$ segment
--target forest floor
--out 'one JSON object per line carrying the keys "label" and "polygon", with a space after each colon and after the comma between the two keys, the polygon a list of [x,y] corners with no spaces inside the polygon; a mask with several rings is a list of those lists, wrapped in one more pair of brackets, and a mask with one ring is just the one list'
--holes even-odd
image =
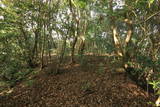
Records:
{"label": "forest floor", "polygon": [[[6,95],[0,95],[0,107],[153,107],[147,103],[151,101],[155,101],[155,97],[153,94],[149,94],[140,87],[136,85],[136,83],[129,78],[125,76],[125,72],[120,73],[115,71],[115,64],[111,64],[111,60],[103,57],[98,57],[88,56],[82,64],[76,63],[71,65],[67,63],[61,68],[60,73],[56,75],[54,74],[50,74],[51,71],[54,72],[56,66],[56,62],[51,64],[42,71],[41,71],[34,76],[30,78],[27,82],[23,82],[19,84],[13,88],[11,93]],[[65,61],[69,63],[68,59]]]}

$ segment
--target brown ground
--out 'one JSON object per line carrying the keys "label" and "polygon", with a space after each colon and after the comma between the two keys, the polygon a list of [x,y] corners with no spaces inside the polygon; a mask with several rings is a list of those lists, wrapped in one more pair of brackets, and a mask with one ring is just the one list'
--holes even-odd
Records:
{"label": "brown ground", "polygon": [[[50,66],[46,68],[37,75],[35,76],[30,85],[26,85],[26,82],[22,83],[18,85],[14,88],[12,93],[6,96],[0,96],[0,107],[57,107],[151,107],[151,105],[148,105],[147,102],[155,100],[153,95],[151,94],[147,97],[147,92],[142,89],[136,85],[133,81],[128,78],[129,77],[125,78],[124,73],[117,73],[113,71],[114,65],[111,65],[109,60],[102,57],[96,58],[88,57],[86,63],[80,66],[80,64],[69,65],[67,64],[60,70],[60,74],[56,75],[47,73],[50,71],[54,72],[55,64],[50,64]],[[104,72],[99,69],[104,68]]]}

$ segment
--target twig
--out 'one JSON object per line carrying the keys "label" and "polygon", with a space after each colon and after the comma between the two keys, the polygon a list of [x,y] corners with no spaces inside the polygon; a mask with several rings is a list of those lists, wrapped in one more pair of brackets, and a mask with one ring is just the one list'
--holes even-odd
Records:
{"label": "twig", "polygon": [[[157,12],[153,14],[146,19],[145,20],[138,23],[137,24],[141,24],[151,19],[153,17],[160,13],[160,11]],[[136,23],[135,24],[136,24]]]}

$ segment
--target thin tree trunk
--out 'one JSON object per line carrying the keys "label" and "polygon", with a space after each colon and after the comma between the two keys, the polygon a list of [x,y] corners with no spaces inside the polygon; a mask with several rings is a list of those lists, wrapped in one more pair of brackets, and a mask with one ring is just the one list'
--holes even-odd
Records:
{"label": "thin tree trunk", "polygon": [[[113,16],[110,17],[111,26],[112,34],[114,43],[116,50],[117,55],[121,57],[123,56],[123,51],[119,40],[118,37],[117,27],[115,25],[115,17]],[[113,14],[113,0],[110,0],[109,6],[110,8],[110,10]]]}
{"label": "thin tree trunk", "polygon": [[46,28],[45,30],[46,26],[45,22],[44,22],[43,35],[42,39],[43,37],[42,42],[43,40],[42,45],[41,58],[41,69],[43,69],[45,64],[44,63],[44,55],[45,49],[46,37],[45,38],[46,32]]}
{"label": "thin tree trunk", "polygon": [[75,63],[74,57],[76,42],[77,44],[77,38],[78,40],[77,36],[75,37],[74,38],[71,50],[71,64],[74,63]]}
{"label": "thin tree trunk", "polygon": [[[38,42],[38,38],[39,34],[38,36],[39,32],[38,34],[39,31],[36,31],[35,33],[35,37],[34,46],[32,52],[32,59],[38,58],[37,57],[37,48]],[[36,56],[35,57],[35,55],[36,55]]]}
{"label": "thin tree trunk", "polygon": [[56,70],[56,74],[59,73],[59,69],[61,65],[61,64],[63,61],[64,56],[66,48],[66,42],[67,38],[65,37],[63,41],[63,43],[61,49],[59,58],[59,62],[58,62]]}
{"label": "thin tree trunk", "polygon": [[114,25],[114,24],[113,22],[112,30],[114,43],[116,48],[116,52],[118,56],[122,57],[123,56],[123,52],[120,42],[118,38],[117,29]]}
{"label": "thin tree trunk", "polygon": [[[25,42],[25,49],[27,50],[24,52],[24,54],[27,58],[26,62],[27,62],[28,65],[31,67],[34,67],[34,63],[33,63],[32,55],[30,51],[31,51],[29,47],[28,38],[27,38],[27,35],[22,26],[20,25],[20,29],[23,36]],[[26,52],[27,51],[27,52]]]}
{"label": "thin tree trunk", "polygon": [[49,39],[48,40],[48,52],[49,62],[51,62],[51,45]]}
{"label": "thin tree trunk", "polygon": [[[81,57],[83,56],[85,47],[85,38],[87,27],[87,21],[85,19],[84,23],[80,23],[82,27],[81,37],[80,35],[80,37],[81,41],[78,53],[82,56]],[[85,15],[83,16],[86,16],[86,12],[83,13],[81,12],[80,13]],[[81,22],[83,21],[78,21]],[[82,15],[81,14],[81,16],[82,16]],[[82,26],[82,24],[83,24],[83,25]]]}
{"label": "thin tree trunk", "polygon": [[[72,0],[69,0],[69,6],[72,16],[72,21],[76,23],[77,26],[74,26],[73,22],[72,25],[71,29],[72,27],[71,31],[72,29],[74,39],[73,37],[73,43],[71,49],[71,64],[74,63],[75,63],[74,56],[75,52],[75,48],[77,41],[79,33],[79,20],[76,19],[75,9],[74,11],[72,4]],[[76,29],[74,28],[76,27]]]}
{"label": "thin tree trunk", "polygon": [[84,52],[85,46],[85,39],[83,35],[81,38],[81,41],[78,52],[80,56],[81,55],[82,56]]}
{"label": "thin tree trunk", "polygon": [[125,41],[125,45],[124,52],[123,61],[124,65],[127,61],[128,63],[128,59],[130,58],[130,52],[128,50],[129,44],[131,40],[133,29],[132,25],[132,21],[128,19],[125,19],[125,21],[127,25],[128,29],[127,34]]}

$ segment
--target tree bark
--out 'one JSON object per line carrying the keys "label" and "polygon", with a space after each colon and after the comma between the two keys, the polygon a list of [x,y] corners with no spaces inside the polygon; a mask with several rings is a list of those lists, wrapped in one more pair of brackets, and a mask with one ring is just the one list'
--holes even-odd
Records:
{"label": "tree bark", "polygon": [[81,41],[78,52],[80,56],[81,55],[82,56],[84,52],[85,46],[85,38],[83,37],[81,37]]}
{"label": "tree bark", "polygon": [[123,20],[126,22],[128,30],[127,33],[124,46],[125,47],[124,50],[123,63],[125,64],[127,61],[128,63],[128,59],[130,58],[130,52],[128,50],[129,44],[131,40],[132,34],[133,32],[132,21],[128,19]]}
{"label": "tree bark", "polygon": [[73,42],[71,50],[71,63],[75,63],[74,56],[75,52],[75,48],[77,41],[78,37],[77,39],[77,36],[75,36]]}
{"label": "tree bark", "polygon": [[[115,17],[114,16],[110,16],[110,20],[112,33],[114,43],[116,50],[117,55],[121,57],[123,56],[123,52],[119,39],[116,25],[115,24]],[[110,0],[109,5],[110,10],[113,14],[113,0]]]}

